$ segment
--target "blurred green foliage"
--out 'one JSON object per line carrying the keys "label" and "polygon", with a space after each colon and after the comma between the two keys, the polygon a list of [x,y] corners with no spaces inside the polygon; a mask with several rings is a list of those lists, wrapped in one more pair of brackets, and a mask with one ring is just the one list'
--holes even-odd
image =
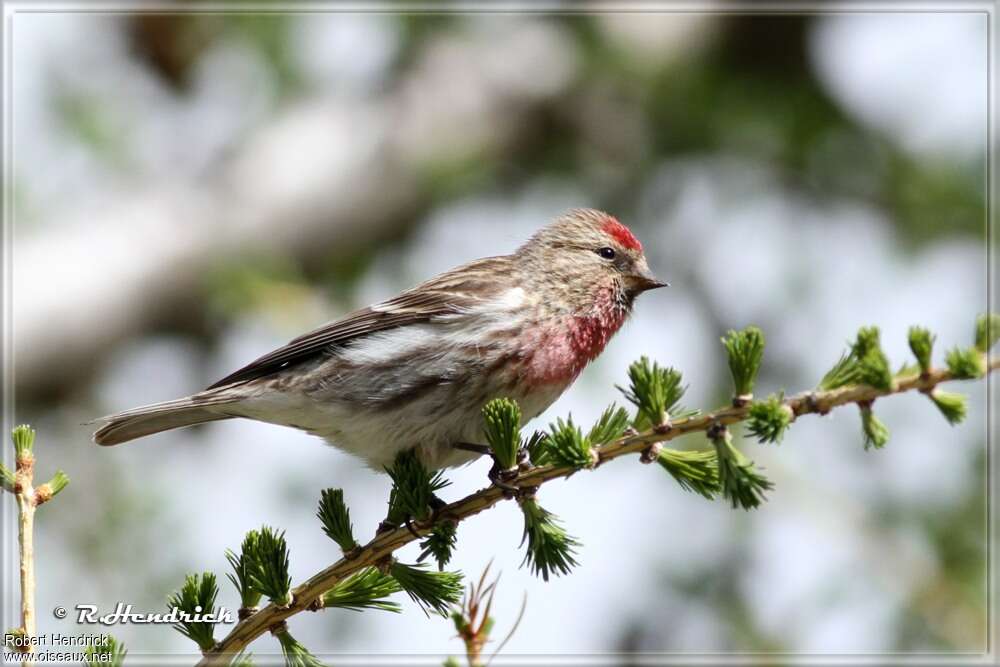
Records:
{"label": "blurred green foliage", "polygon": [[[584,66],[572,93],[575,98],[590,90],[613,90],[615,104],[638,112],[649,129],[649,142],[639,159],[615,165],[627,172],[619,191],[606,193],[607,203],[628,209],[641,178],[666,157],[722,151],[767,163],[790,184],[820,199],[861,198],[885,210],[906,241],[916,245],[958,232],[981,238],[985,225],[984,162],[964,165],[913,157],[850,117],[826,92],[809,63],[808,40],[814,16],[731,16],[723,18],[679,57],[641,62],[608,42],[593,16],[569,14],[549,17],[572,36]],[[303,91],[305,83],[292,52],[292,16],[276,14],[228,14],[134,19],[134,44],[163,78],[177,82],[212,41],[235,38],[259,52],[272,71],[282,99]],[[489,186],[505,188],[546,173],[580,175],[585,137],[566,107],[539,111],[532,127],[523,128],[523,145],[516,164],[491,164],[471,154],[428,167],[424,184],[432,200],[448,199]],[[390,72],[397,76],[404,74],[428,43],[445,33],[466,30],[469,18],[439,12],[398,14],[399,43]],[[121,156],[120,138],[109,132],[98,102],[69,97],[60,104],[69,129],[100,150]]]}

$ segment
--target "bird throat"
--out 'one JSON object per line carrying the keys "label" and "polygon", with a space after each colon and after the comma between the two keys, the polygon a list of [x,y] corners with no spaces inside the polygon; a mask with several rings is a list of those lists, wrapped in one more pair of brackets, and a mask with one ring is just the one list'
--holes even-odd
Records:
{"label": "bird throat", "polygon": [[584,367],[601,353],[613,335],[621,328],[629,313],[629,308],[615,297],[614,290],[600,290],[592,308],[587,314],[566,316],[557,325],[542,329],[539,334],[537,344],[526,359],[526,366],[523,378],[528,384],[536,386],[558,384],[568,385],[577,377]]}

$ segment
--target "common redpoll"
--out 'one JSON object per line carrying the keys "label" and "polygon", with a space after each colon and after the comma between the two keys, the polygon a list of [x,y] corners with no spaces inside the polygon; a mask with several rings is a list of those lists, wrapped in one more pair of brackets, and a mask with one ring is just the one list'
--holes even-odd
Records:
{"label": "common redpoll", "polygon": [[481,407],[493,397],[509,397],[520,403],[524,422],[538,415],[554,402],[602,350],[628,317],[638,293],[663,286],[649,271],[640,241],[613,216],[594,210],[577,208],[537,232],[512,254],[476,260],[440,275],[389,300],[364,308],[297,338],[192,396],[138,408],[100,419],[107,423],[92,436],[98,445],[112,445],[173,428],[238,417],[294,427],[322,437],[379,470],[391,464],[399,452],[415,447],[422,462],[433,469],[464,464],[478,455],[455,444],[484,444]]}

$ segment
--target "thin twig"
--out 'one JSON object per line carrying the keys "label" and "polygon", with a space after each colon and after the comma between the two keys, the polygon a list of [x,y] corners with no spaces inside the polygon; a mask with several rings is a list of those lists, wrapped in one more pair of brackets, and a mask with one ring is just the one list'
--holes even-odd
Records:
{"label": "thin twig", "polygon": [[[34,456],[29,452],[18,457],[16,461],[15,494],[19,518],[19,547],[20,581],[22,605],[22,627],[26,638],[34,638],[37,634],[35,604],[35,583],[33,537],[33,521],[36,508],[35,493],[33,486]],[[30,657],[33,652],[33,645],[29,644],[25,651],[25,658],[21,664],[25,667],[29,667],[35,663]]]}
{"label": "thin twig", "polygon": [[464,627],[459,627],[459,635],[465,645],[467,660],[469,667],[482,667],[481,656],[482,650],[488,638],[487,626],[490,621],[490,614],[499,576],[487,586],[486,581],[492,563],[492,559],[484,570],[477,584],[472,584],[463,598],[462,604],[458,612],[463,620]]}
{"label": "thin twig", "polygon": [[[236,625],[230,633],[205,654],[198,666],[226,664],[255,639],[286,619],[307,609],[311,603],[343,579],[364,567],[371,566],[432,530],[433,521],[412,522],[413,533],[406,527],[394,529],[378,535],[349,559],[342,559],[319,572],[292,591],[292,602],[286,608],[271,604]],[[797,416],[808,414],[825,414],[833,408],[911,391],[929,391],[940,383],[957,379],[946,369],[937,369],[925,374],[915,374],[898,378],[890,390],[882,390],[866,386],[852,386],[826,391],[808,391],[786,398],[784,402]],[[670,430],[652,429],[638,434],[629,434],[596,449],[601,463],[626,455],[640,453],[654,443],[666,442],[687,434],[705,431],[714,424],[733,424],[747,419],[750,405],[724,407],[715,411],[673,421]],[[443,507],[437,514],[437,520],[444,518],[459,522],[490,508],[506,498],[505,491],[495,486],[490,486]],[[568,477],[578,470],[572,467],[540,466],[521,472],[507,483],[517,487],[537,487],[554,479]],[[1000,371],[1000,357],[988,363],[988,372]]]}

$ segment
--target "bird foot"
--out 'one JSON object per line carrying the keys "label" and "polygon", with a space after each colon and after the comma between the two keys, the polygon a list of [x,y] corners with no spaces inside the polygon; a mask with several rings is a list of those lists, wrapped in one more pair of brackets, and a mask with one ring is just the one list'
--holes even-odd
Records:
{"label": "bird foot", "polygon": [[501,468],[492,450],[489,446],[472,443],[459,442],[452,445],[458,449],[472,452],[482,455],[488,456],[492,459],[493,464],[488,474],[488,478],[491,484],[503,490],[505,497],[511,497],[518,492],[519,488],[509,482],[517,478],[520,472],[532,467],[527,447],[523,447],[518,451],[517,465],[509,469]]}
{"label": "bird foot", "polygon": [[501,469],[495,458],[493,464],[488,474],[488,478],[492,484],[504,491],[505,497],[511,497],[518,492],[518,487],[508,482],[516,478],[520,471],[517,467],[510,469]]}
{"label": "bird foot", "polygon": [[376,535],[377,535],[393,531],[398,527],[395,523],[390,521],[387,519],[380,522],[376,530]]}
{"label": "bird foot", "polygon": [[448,504],[448,503],[436,495],[432,494],[429,503],[431,511],[430,520],[430,524],[433,525],[444,518],[446,518],[447,512],[444,511]]}
{"label": "bird foot", "polygon": [[[378,535],[393,531],[403,525],[416,539],[421,537],[413,523],[414,517],[406,517],[401,524],[393,521],[392,522],[388,516],[379,523],[375,533]],[[447,507],[448,503],[436,495],[432,494],[428,504],[431,511],[427,524],[432,525],[442,519],[445,514],[443,510]],[[425,524],[421,521],[421,525]]]}

